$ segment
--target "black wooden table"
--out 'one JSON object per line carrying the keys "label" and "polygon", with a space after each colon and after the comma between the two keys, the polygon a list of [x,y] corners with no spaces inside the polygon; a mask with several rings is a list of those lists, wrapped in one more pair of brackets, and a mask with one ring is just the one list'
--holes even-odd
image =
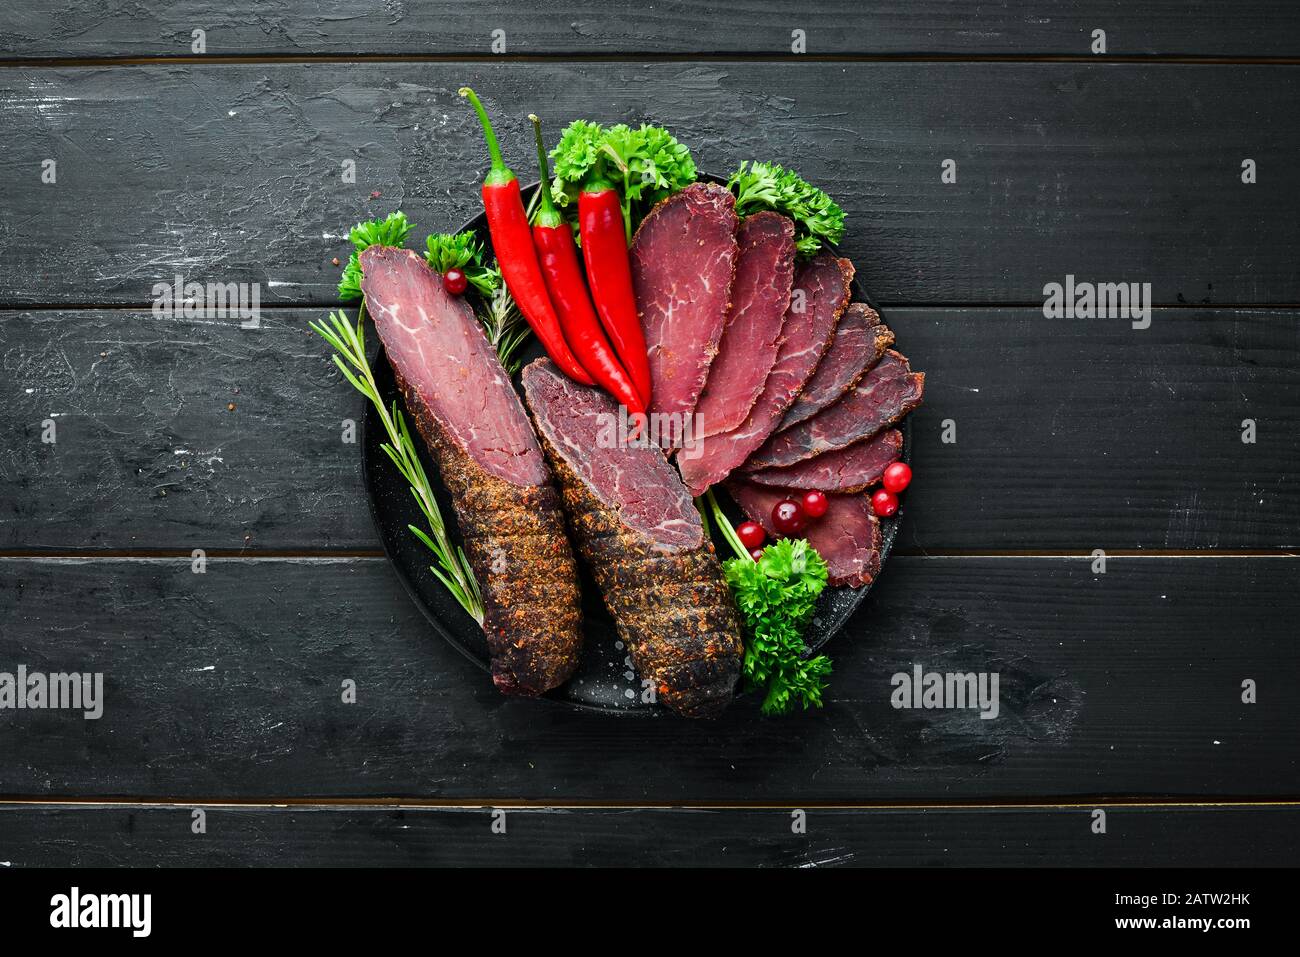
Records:
{"label": "black wooden table", "polygon": [[[106,702],[98,721],[65,711],[0,710],[0,865],[205,863],[1286,864],[1300,850],[1300,644],[1300,163],[1300,8],[1284,0],[1230,3],[822,2],[441,4],[356,0],[340,15],[308,2],[189,4],[18,0],[0,23],[0,356],[0,671],[104,672]],[[520,169],[531,155],[524,115],[662,122],[689,144],[702,168],[724,170],[749,157],[787,162],[836,197],[849,214],[846,249],[929,388],[913,424],[915,483],[897,551],[867,603],[829,649],[837,667],[825,710],[765,720],[746,699],[715,723],[613,719],[498,696],[481,673],[433,635],[381,553],[344,423],[363,409],[307,326],[330,308],[349,224],[400,207],[426,232],[451,228],[474,210],[484,161],[477,125],[454,91],[467,82],[483,92]],[[889,676],[919,663],[937,671],[999,671],[1002,714],[892,709]],[[1045,285],[1077,281],[1151,283],[1152,320],[1044,318]],[[262,321],[157,316],[154,285],[184,281],[260,284]],[[507,808],[508,837],[492,834],[493,808]],[[791,833],[793,808],[808,812],[807,834]]]}

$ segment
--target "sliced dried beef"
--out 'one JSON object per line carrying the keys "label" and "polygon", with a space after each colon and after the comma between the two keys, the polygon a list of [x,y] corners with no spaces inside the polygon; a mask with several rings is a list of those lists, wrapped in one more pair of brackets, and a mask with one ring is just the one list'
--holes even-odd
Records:
{"label": "sliced dried beef", "polygon": [[739,252],[731,293],[731,305],[717,353],[710,367],[705,387],[695,408],[699,425],[695,434],[703,437],[730,431],[740,426],[761,393],[768,375],[777,358],[793,283],[795,250],[793,221],[772,211],[762,211],[745,218],[737,233]]}
{"label": "sliced dried beef", "polygon": [[747,471],[788,466],[820,454],[842,448],[867,439],[886,427],[895,424],[922,402],[925,374],[911,372],[907,358],[890,349],[882,358],[856,385],[835,403],[807,420],[773,436],[746,463]]}
{"label": "sliced dried beef", "polygon": [[809,418],[837,400],[854,385],[894,342],[893,333],[881,323],[879,315],[870,307],[861,303],[852,303],[838,324],[835,336],[811,378],[786,412],[776,431],[781,431]]}
{"label": "sliced dried beef", "polygon": [[848,261],[823,253],[796,267],[790,305],[784,318],[783,339],[776,361],[766,379],[763,390],[741,426],[730,432],[707,437],[678,452],[677,461],[688,488],[694,496],[724,479],[762,445],[813,372],[833,337],[836,326],[848,303],[854,266]]}
{"label": "sliced dried beef", "polygon": [[493,681],[504,694],[538,695],[564,682],[577,666],[582,640],[576,563],[565,532],[560,500],[523,406],[466,300],[447,294],[440,279],[414,251],[372,246],[361,254],[365,301],[418,432],[430,448],[451,498],[467,556],[482,593]]}
{"label": "sliced dried beef", "polygon": [[531,363],[523,373],[525,396],[561,489],[572,535],[596,582],[640,677],[651,682],[658,700],[685,716],[706,717],[721,713],[733,696],[743,652],[737,615],[718,560],[689,494],[661,450],[629,440],[617,430],[618,407],[607,394],[565,378],[548,359]]}
{"label": "sliced dried beef", "polygon": [[724,330],[738,251],[736,236],[738,224],[733,193],[714,183],[695,183],[657,204],[640,224],[630,248],[632,276],[638,311],[645,336],[652,379],[651,412],[686,415],[693,413]]}
{"label": "sliced dried beef", "polygon": [[808,490],[819,490],[826,493],[852,493],[862,491],[879,481],[885,469],[900,457],[903,441],[902,433],[891,428],[871,438],[837,450],[823,453],[789,466],[744,473],[744,480],[764,486]]}

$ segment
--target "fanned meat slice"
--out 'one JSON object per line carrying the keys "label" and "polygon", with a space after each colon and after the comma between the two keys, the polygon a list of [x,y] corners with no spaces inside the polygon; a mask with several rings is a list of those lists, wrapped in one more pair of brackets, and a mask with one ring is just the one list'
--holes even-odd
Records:
{"label": "fanned meat slice", "polygon": [[618,441],[618,407],[606,393],[576,383],[559,373],[549,359],[532,362],[522,374],[526,398],[560,485],[573,537],[599,588],[640,676],[652,682],[659,700],[681,714],[694,717],[714,716],[723,710],[734,693],[743,654],[739,622],[717,558],[689,495],[662,451],[653,446]]}
{"label": "fanned meat slice", "polygon": [[746,467],[748,471],[788,466],[823,453],[843,448],[868,438],[884,428],[897,422],[922,402],[925,374],[911,372],[907,358],[890,349],[884,356],[858,383],[837,402],[804,422],[773,436],[748,462]]}
{"label": "fanned meat slice", "polygon": [[[829,495],[827,513],[815,523],[811,524],[803,535],[828,564],[828,583],[835,586],[845,585],[856,587],[870,583],[879,574],[881,562],[882,533],[878,519],[873,512],[867,495]],[[733,480],[727,484],[728,490],[741,508],[751,519],[760,523],[771,537],[776,535],[771,519],[772,507],[784,498],[798,498],[798,491],[764,487]]]}
{"label": "fanned meat slice", "polygon": [[733,193],[716,183],[695,183],[657,204],[640,224],[630,249],[632,276],[638,311],[645,336],[652,379],[651,412],[688,415],[694,411],[726,322],[738,250],[736,235],[738,224]]}
{"label": "fanned meat slice", "polygon": [[763,486],[805,490],[817,490],[827,493],[853,493],[862,491],[879,480],[885,469],[900,457],[903,440],[901,432],[891,429],[874,437],[837,450],[823,453],[790,466],[744,473],[744,480]]}
{"label": "fanned meat slice", "polygon": [[777,213],[763,210],[744,219],[737,233],[739,252],[731,293],[731,305],[717,353],[695,411],[699,425],[694,435],[702,437],[730,431],[741,425],[761,392],[779,351],[785,313],[789,305],[794,273],[795,246],[793,221]]}
{"label": "fanned meat slice", "polygon": [[730,432],[708,437],[681,450],[676,457],[690,494],[697,495],[726,477],[743,463],[771,434],[785,411],[811,375],[832,339],[836,326],[848,303],[854,266],[848,261],[823,253],[796,267],[790,305],[784,320],[783,339],[776,361],[765,382],[763,390],[741,426]]}
{"label": "fanned meat slice", "polygon": [[538,695],[564,682],[576,668],[581,648],[581,618],[576,563],[565,532],[560,498],[552,484],[541,449],[518,396],[466,300],[447,294],[440,279],[413,251],[374,246],[361,253],[365,301],[418,432],[430,448],[451,498],[468,558],[482,592],[493,682],[505,694]]}
{"label": "fanned meat slice", "polygon": [[894,334],[881,321],[875,310],[863,303],[851,303],[838,325],[835,336],[813,375],[785,414],[776,431],[781,431],[809,418],[838,399],[854,385],[894,342]]}

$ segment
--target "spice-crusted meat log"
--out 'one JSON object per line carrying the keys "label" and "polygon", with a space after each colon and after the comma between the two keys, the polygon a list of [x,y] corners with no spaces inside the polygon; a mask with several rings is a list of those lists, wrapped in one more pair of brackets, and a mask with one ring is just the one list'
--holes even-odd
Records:
{"label": "spice-crusted meat log", "polygon": [[809,418],[833,403],[856,384],[894,342],[894,334],[881,323],[879,315],[870,307],[861,303],[852,303],[837,326],[835,337],[799,396],[792,403],[775,431],[779,432]]}
{"label": "spice-crusted meat log", "polygon": [[[828,565],[828,583],[833,586],[858,587],[869,583],[879,574],[881,563],[882,533],[878,519],[872,510],[868,495],[828,495],[828,509],[825,515],[810,525],[803,535]],[[771,518],[773,507],[782,499],[798,497],[799,491],[762,487],[741,481],[727,482],[727,489],[746,514],[765,528],[769,535],[777,534]]]}
{"label": "spice-crusted meat log", "polygon": [[790,304],[784,319],[782,344],[762,391],[741,426],[728,433],[708,436],[682,449],[676,457],[690,494],[698,495],[742,465],[775,429],[782,416],[814,371],[832,339],[836,326],[847,306],[854,269],[850,261],[823,253],[796,267]]}
{"label": "spice-crusted meat log", "polygon": [[573,537],[599,587],[641,678],[651,682],[658,700],[684,716],[703,717],[718,715],[732,698],[743,654],[738,617],[717,559],[689,495],[660,449],[626,441],[618,432],[618,409],[611,397],[563,377],[548,359],[531,363],[523,373],[525,395],[561,489]]}
{"label": "spice-crusted meat log", "polygon": [[850,493],[862,491],[879,480],[887,467],[900,457],[903,441],[902,434],[898,430],[889,429],[871,438],[840,449],[823,453],[790,466],[762,470],[742,475],[746,481],[770,487],[807,490],[815,489],[827,493]]}
{"label": "spice-crusted meat log", "polygon": [[740,426],[762,392],[767,377],[777,358],[782,339],[782,331],[792,289],[795,256],[794,225],[790,219],[775,212],[760,211],[744,219],[737,233],[739,252],[731,293],[731,305],[718,349],[695,410],[699,426],[695,436],[707,436],[727,432]]}
{"label": "spice-crusted meat log", "polygon": [[374,246],[361,253],[364,298],[417,429],[435,456],[443,482],[450,492],[469,561],[482,592],[493,682],[505,694],[538,695],[565,682],[577,666],[582,643],[580,603],[575,559],[565,534],[560,500],[550,478],[542,452],[517,395],[467,302],[445,292],[441,281],[413,251]]}
{"label": "spice-crusted meat log", "polygon": [[924,390],[924,373],[912,372],[906,357],[889,349],[882,358],[858,383],[835,403],[805,421],[774,435],[746,462],[746,471],[788,466],[823,453],[843,448],[871,437],[882,429],[895,423],[921,404]]}
{"label": "spice-crusted meat log", "polygon": [[630,249],[632,275],[638,311],[644,331],[652,379],[651,412],[691,415],[703,388],[727,318],[738,249],[736,234],[738,224],[733,193],[713,183],[695,183],[657,204],[639,225]]}

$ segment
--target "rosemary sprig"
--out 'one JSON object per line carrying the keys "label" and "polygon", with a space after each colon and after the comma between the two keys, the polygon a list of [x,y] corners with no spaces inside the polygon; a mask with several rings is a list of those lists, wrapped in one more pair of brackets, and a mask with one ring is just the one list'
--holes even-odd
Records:
{"label": "rosemary sprig", "polygon": [[504,282],[499,281],[499,267],[495,265],[490,269],[498,274],[498,282],[491,296],[483,296],[483,308],[477,311],[476,315],[482,325],[490,343],[508,374],[513,377],[519,370],[522,361],[513,355],[530,334],[531,329],[524,321],[519,309]]}
{"label": "rosemary sprig", "polygon": [[409,530],[432,551],[437,561],[430,569],[458,602],[481,626],[484,618],[483,600],[480,589],[463,550],[451,543],[428,477],[420,461],[405,420],[395,399],[390,410],[383,402],[365,352],[363,303],[355,328],[342,310],[330,314],[330,324],[317,320],[310,325],[335,351],[334,362],[349,382],[373,404],[383,422],[389,441],[381,446],[405,479],[426,520],[428,531],[409,524]]}

